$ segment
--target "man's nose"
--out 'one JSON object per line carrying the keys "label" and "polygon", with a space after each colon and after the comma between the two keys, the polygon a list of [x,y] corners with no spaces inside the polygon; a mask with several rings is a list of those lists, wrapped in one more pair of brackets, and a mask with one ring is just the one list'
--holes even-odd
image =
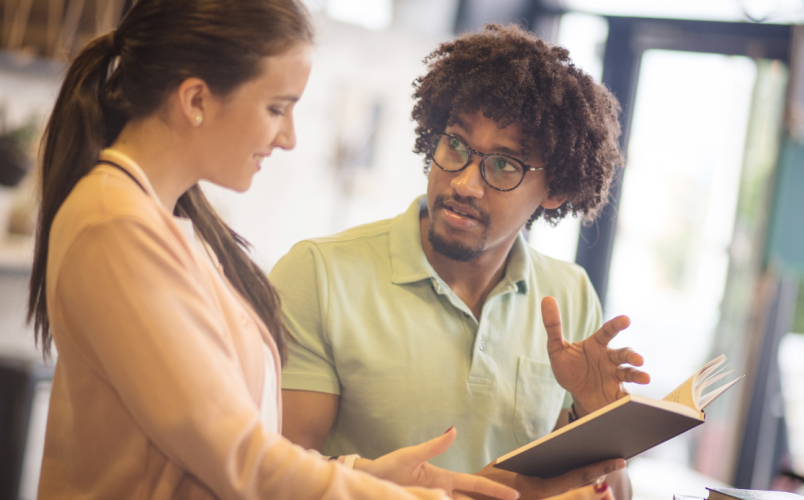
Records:
{"label": "man's nose", "polygon": [[450,184],[458,195],[464,197],[480,198],[484,195],[485,185],[481,174],[480,165],[481,158],[473,154],[473,160],[469,165],[455,175]]}

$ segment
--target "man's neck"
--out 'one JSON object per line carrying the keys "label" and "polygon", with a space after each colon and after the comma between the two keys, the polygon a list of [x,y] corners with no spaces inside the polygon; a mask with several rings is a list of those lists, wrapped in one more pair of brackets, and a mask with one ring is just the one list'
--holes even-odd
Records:
{"label": "man's neck", "polygon": [[493,249],[485,250],[477,259],[466,262],[455,261],[435,251],[428,238],[429,218],[425,211],[420,218],[420,230],[423,251],[427,259],[437,274],[466,305],[472,312],[476,319],[480,320],[482,309],[489,294],[502,279],[505,273],[508,255],[515,239],[508,244]]}

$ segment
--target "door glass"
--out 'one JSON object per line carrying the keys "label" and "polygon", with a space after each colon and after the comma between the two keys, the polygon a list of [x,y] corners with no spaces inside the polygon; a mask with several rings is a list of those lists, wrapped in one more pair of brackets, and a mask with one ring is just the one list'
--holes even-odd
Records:
{"label": "door glass", "polygon": [[632,327],[617,339],[618,345],[630,345],[646,357],[645,368],[654,379],[648,387],[628,387],[632,392],[660,399],[706,362],[711,349],[729,262],[728,247],[732,238],[746,133],[753,89],[757,71],[755,61],[746,57],[659,50],[648,50],[642,58],[613,256],[605,317],[626,314],[632,318]]}

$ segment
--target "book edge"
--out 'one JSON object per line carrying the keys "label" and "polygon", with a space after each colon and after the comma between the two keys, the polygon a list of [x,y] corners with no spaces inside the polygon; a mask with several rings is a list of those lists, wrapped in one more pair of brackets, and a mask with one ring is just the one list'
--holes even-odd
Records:
{"label": "book edge", "polygon": [[[663,400],[657,400],[641,396],[629,394],[629,395],[614,402],[561,428],[516,449],[496,459],[493,465],[495,468],[499,464],[524,452],[542,443],[552,439],[602,415],[611,411],[632,401],[636,403],[650,406],[687,417],[699,420],[704,422],[704,412],[698,412],[686,405],[679,403]],[[676,411],[671,407],[674,406],[683,411]],[[692,413],[697,413],[697,415],[692,415]]]}

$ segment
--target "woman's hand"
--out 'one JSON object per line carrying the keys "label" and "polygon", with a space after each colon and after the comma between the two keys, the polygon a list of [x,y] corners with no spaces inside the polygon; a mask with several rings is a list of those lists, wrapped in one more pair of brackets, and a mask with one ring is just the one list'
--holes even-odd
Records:
{"label": "woman's hand", "polygon": [[635,368],[645,363],[642,357],[630,348],[610,349],[607,344],[620,332],[629,326],[631,320],[626,316],[619,316],[607,322],[595,333],[583,341],[572,344],[566,341],[563,335],[561,317],[557,302],[554,297],[545,297],[542,301],[542,317],[548,335],[547,349],[552,369],[558,383],[573,396],[579,418],[595,411],[628,394],[623,384],[627,382],[646,384],[650,381],[649,375]]}
{"label": "woman's hand", "polygon": [[[614,479],[618,483],[622,482],[612,474],[623,474],[626,466],[625,459],[611,459],[605,461],[580,467],[557,477],[549,478],[542,478],[521,475],[494,467],[496,460],[477,472],[477,475],[511,487],[517,490],[521,496],[521,500],[546,500],[551,499],[574,500],[569,498],[562,498],[565,493],[583,490],[587,486],[608,479]],[[625,500],[631,500],[629,495]],[[488,500],[486,496],[481,500]]]}
{"label": "woman's hand", "polygon": [[[355,464],[355,468],[369,473],[379,478],[388,480],[403,486],[411,486],[441,489],[453,498],[467,498],[456,492],[476,493],[505,500],[515,500],[519,498],[519,494],[516,490],[482,477],[453,472],[431,465],[427,461],[447,450],[455,440],[458,431],[451,427],[444,435],[421,444],[400,449],[374,460],[358,459]],[[565,500],[587,500],[579,498]]]}

